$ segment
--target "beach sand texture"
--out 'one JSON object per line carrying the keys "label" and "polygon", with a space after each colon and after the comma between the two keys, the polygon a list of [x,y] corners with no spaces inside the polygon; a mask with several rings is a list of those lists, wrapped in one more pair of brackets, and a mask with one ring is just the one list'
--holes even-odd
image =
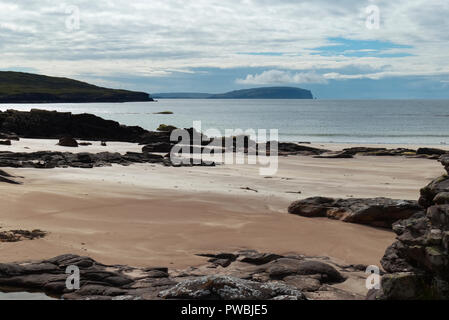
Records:
{"label": "beach sand texture", "polygon": [[[324,219],[309,219],[287,214],[287,208],[292,201],[314,196],[347,197],[387,197],[401,199],[418,199],[420,188],[444,172],[438,161],[398,157],[373,157],[359,156],[353,159],[318,159],[302,156],[280,157],[278,174],[272,177],[259,176],[258,166],[238,165],[222,165],[212,168],[167,168],[159,165],[137,164],[128,167],[118,166],[91,169],[61,168],[47,170],[37,169],[6,169],[9,173],[18,176],[23,185],[0,184],[0,226],[3,230],[22,229],[40,229],[50,233],[44,239],[14,243],[0,243],[2,262],[8,262],[47,258],[66,253],[86,255],[108,264],[126,264],[140,267],[160,265],[181,268],[204,263],[204,258],[196,257],[196,253],[231,251],[247,249],[284,254],[292,252],[313,256],[329,256],[345,263],[378,265],[385,250],[395,239],[391,231]],[[140,151],[141,145],[123,143],[108,143],[108,147],[102,147],[95,141],[93,146],[74,149],[55,146],[56,141],[23,139],[10,147],[2,146],[1,150],[28,152],[40,150],[53,150],[73,152],[128,151]],[[319,144],[330,149],[346,147],[341,145]],[[258,191],[245,190],[241,188],[250,188]]]}

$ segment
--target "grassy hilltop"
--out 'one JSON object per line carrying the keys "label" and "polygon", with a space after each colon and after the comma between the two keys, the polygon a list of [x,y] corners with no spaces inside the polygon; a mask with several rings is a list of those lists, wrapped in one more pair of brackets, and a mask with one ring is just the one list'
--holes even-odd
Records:
{"label": "grassy hilltop", "polygon": [[41,75],[27,73],[4,71],[0,71],[0,103],[51,103],[55,102],[64,103],[101,102],[124,102],[153,101],[149,94],[141,92],[103,88],[83,82],[66,78],[52,77]]}

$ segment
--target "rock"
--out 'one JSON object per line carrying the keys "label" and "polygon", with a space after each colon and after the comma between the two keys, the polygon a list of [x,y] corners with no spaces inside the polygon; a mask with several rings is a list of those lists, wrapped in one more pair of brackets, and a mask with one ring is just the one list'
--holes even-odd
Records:
{"label": "rock", "polygon": [[381,262],[383,267],[388,273],[382,279],[382,290],[370,293],[370,297],[389,300],[398,299],[402,300],[431,299],[449,299],[449,204],[446,203],[449,184],[449,180],[446,175],[435,180],[421,191],[420,204],[426,208],[426,215],[416,215],[409,219],[397,223],[393,229],[398,234],[397,241],[392,246],[388,248]]}
{"label": "rock", "polygon": [[337,283],[345,281],[345,279],[335,268],[328,264],[322,262],[316,261],[305,261],[294,259],[282,258],[277,260],[270,263],[267,270],[270,276],[270,278],[279,280],[294,275],[319,275],[321,283]]}
{"label": "rock", "polygon": [[355,156],[353,155],[376,156],[411,156],[416,155],[416,150],[410,149],[400,148],[394,149],[380,148],[358,147],[353,147],[355,148],[351,148],[343,149],[342,154],[350,155]]}
{"label": "rock", "polygon": [[142,150],[145,153],[170,153],[174,145],[170,143],[162,142],[157,142],[155,143],[149,144],[143,147]]}
{"label": "rock", "polygon": [[449,192],[441,192],[436,195],[433,201],[435,203],[439,205],[448,204],[449,204]]}
{"label": "rock", "polygon": [[449,175],[449,155],[445,155],[440,158],[440,162],[442,163],[445,168],[445,169]]}
{"label": "rock", "polygon": [[157,163],[166,166],[214,166],[216,163],[201,163],[197,164],[190,158],[190,164],[175,165],[170,159],[166,159],[162,156],[149,153],[133,153],[129,152],[124,155],[117,153],[103,152],[95,154],[86,152],[80,153],[59,152],[39,151],[41,152],[22,153],[4,152],[0,152],[0,167],[29,168],[46,169],[58,167],[64,167],[89,168],[109,166],[113,164],[117,164],[126,166],[132,163]]}
{"label": "rock", "polygon": [[192,280],[188,280],[180,283],[173,288],[160,293],[160,297],[167,299],[180,299],[203,300],[266,300],[273,299],[277,297],[294,297],[305,301],[305,297],[302,292],[284,284],[274,282],[270,283],[260,283],[227,276],[208,276]]}
{"label": "rock", "polygon": [[[329,150],[316,148],[308,146],[306,146],[294,143],[278,143],[278,149],[279,153],[288,154],[292,154],[313,155],[320,155],[324,153],[329,152]],[[267,143],[267,150],[270,150],[270,143]]]}
{"label": "rock", "polygon": [[242,253],[243,257],[244,256],[240,261],[246,263],[254,265],[263,265],[283,257],[281,256],[276,254],[270,253],[260,253],[253,251],[249,252]]}
{"label": "rock", "polygon": [[346,199],[336,199],[321,197],[316,197],[294,202],[288,209],[289,213],[307,217],[327,217],[333,219],[341,220],[345,222],[369,225],[377,227],[392,228],[393,223],[399,220],[408,218],[423,210],[416,201],[395,200],[384,198],[376,198],[360,199],[356,198]]}
{"label": "rock", "polygon": [[17,242],[25,240],[31,240],[38,239],[42,238],[46,236],[46,232],[39,230],[28,231],[26,230],[13,230],[9,231],[6,231],[0,232],[0,242]]}
{"label": "rock", "polygon": [[[129,266],[101,264],[91,258],[68,254],[41,261],[30,261],[23,263],[0,264],[0,287],[17,288],[24,290],[42,291],[50,295],[69,300],[109,300],[174,299],[263,300],[273,299],[278,300],[302,300],[307,295],[317,293],[317,297],[333,299],[340,297],[346,299],[359,299],[350,292],[338,288],[345,277],[341,276],[340,270],[352,281],[360,282],[360,273],[338,265],[327,257],[307,257],[293,254],[262,265],[243,262],[239,258],[251,257],[265,259],[276,254],[261,253],[251,250],[246,250],[233,253],[201,254],[208,258],[234,262],[226,268],[211,268],[210,264],[188,268],[184,270],[169,270],[165,267],[134,268]],[[70,290],[66,288],[65,282],[68,276],[65,272],[68,266],[78,266],[81,275],[80,290]],[[283,266],[284,270],[290,269],[287,276],[274,279],[269,275],[275,266]]]}
{"label": "rock", "polygon": [[283,279],[286,284],[299,290],[305,292],[313,291],[317,291],[319,290],[321,286],[321,282],[317,279],[311,277],[305,276],[289,276]]}
{"label": "rock", "polygon": [[331,198],[321,197],[314,197],[292,203],[288,209],[288,213],[295,214],[306,217],[327,217],[327,210],[331,208],[331,206],[335,203],[335,199]]}
{"label": "rock", "polygon": [[425,187],[421,189],[421,196],[419,200],[419,204],[423,207],[429,207],[432,205],[435,198],[438,194],[446,192],[449,192],[449,176],[445,175],[438,178],[431,182],[430,184]]}
{"label": "rock", "polygon": [[89,142],[81,142],[77,144],[80,146],[90,146],[93,144]]}
{"label": "rock", "polygon": [[169,125],[162,124],[158,127],[157,131],[166,132],[170,132],[170,133],[175,130],[178,129],[177,127]]}
{"label": "rock", "polygon": [[109,120],[105,120],[92,114],[74,114],[66,112],[59,112],[33,109],[29,112],[10,110],[0,113],[0,132],[13,132],[20,136],[27,138],[45,138],[58,139],[63,136],[76,137],[80,139],[97,141],[104,140],[130,142],[138,142],[141,136],[146,133],[151,134],[147,131],[139,127],[132,127],[121,125],[117,122]]}
{"label": "rock", "polygon": [[449,153],[449,151],[440,149],[432,148],[419,148],[416,153],[419,155],[443,155],[447,153]]}
{"label": "rock", "polygon": [[58,145],[60,146],[69,147],[78,147],[78,142],[74,139],[70,137],[62,137],[64,138],[60,138],[59,141]]}
{"label": "rock", "polygon": [[21,139],[14,133],[12,133],[0,132],[0,139],[9,140],[14,140],[18,141]]}
{"label": "rock", "polygon": [[0,140],[0,145],[2,145],[11,146],[11,140]]}
{"label": "rock", "polygon": [[339,153],[327,154],[316,156],[314,156],[314,158],[329,159],[347,159],[354,158],[354,156],[345,152],[337,152]]}

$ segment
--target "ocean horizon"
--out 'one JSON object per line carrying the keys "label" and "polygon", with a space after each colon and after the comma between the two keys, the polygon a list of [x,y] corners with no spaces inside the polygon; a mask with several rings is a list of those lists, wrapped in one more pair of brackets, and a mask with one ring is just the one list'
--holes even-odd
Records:
{"label": "ocean horizon", "polygon": [[[225,129],[255,129],[279,129],[279,141],[291,142],[377,144],[417,144],[444,145],[449,143],[449,100],[286,100],[178,99],[161,99],[157,102],[103,103],[1,104],[0,110],[12,109],[26,111],[34,108],[76,113],[91,113],[106,119],[114,120],[126,125],[137,125],[149,130],[154,130],[161,124],[173,125],[182,128],[192,127],[194,121],[201,121],[203,130],[214,128],[225,134]],[[154,114],[170,110],[174,114]]]}

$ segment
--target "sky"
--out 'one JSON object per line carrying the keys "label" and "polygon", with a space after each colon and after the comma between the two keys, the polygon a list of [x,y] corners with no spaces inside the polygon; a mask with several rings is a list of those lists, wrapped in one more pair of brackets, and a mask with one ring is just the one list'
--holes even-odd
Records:
{"label": "sky", "polygon": [[197,92],[216,93],[262,86],[295,86],[311,90],[318,99],[362,99],[449,98],[449,0],[309,0],[131,0],[62,1],[46,0],[0,0],[0,69],[69,77],[102,86],[150,92]]}

